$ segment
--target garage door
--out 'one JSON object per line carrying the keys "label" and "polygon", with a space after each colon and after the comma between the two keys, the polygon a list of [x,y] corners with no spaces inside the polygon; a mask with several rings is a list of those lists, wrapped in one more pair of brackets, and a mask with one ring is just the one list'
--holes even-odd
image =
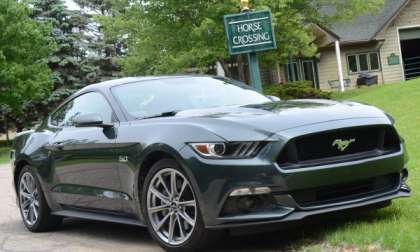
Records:
{"label": "garage door", "polygon": [[405,79],[407,80],[420,77],[420,28],[413,29],[406,29],[400,30],[400,39],[402,55],[404,65]]}

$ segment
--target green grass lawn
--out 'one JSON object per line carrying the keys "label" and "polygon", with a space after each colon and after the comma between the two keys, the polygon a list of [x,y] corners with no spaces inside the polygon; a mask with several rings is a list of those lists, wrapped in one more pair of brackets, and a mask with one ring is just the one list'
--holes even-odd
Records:
{"label": "green grass lawn", "polygon": [[295,250],[314,251],[336,251],[337,247],[341,251],[354,251],[351,249],[359,249],[359,251],[381,251],[385,250],[406,252],[411,251],[420,251],[420,134],[420,79],[398,84],[382,85],[378,87],[364,88],[340,94],[334,94],[334,100],[348,100],[366,103],[379,107],[394,117],[400,134],[405,138],[410,156],[409,169],[410,175],[409,184],[413,191],[411,198],[395,200],[391,207],[384,209],[370,212],[356,216],[336,216],[316,229],[308,231],[307,237],[317,240],[309,245],[303,240],[301,245]]}
{"label": "green grass lawn", "polygon": [[9,161],[9,152],[10,150],[11,149],[7,148],[0,147],[0,164],[8,163]]}

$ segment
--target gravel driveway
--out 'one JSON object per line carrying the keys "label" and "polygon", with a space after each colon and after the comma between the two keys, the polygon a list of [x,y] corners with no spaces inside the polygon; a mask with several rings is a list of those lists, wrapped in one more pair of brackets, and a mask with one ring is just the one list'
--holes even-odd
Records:
{"label": "gravel driveway", "polygon": [[58,251],[62,252],[67,251],[71,252],[82,251],[116,251],[120,252],[125,251],[161,251],[161,249],[153,242],[146,229],[136,227],[81,220],[66,220],[64,224],[59,230],[53,232],[33,234],[26,230],[21,221],[19,211],[15,203],[15,198],[12,186],[12,176],[10,168],[6,165],[0,165],[0,192],[2,192],[0,199],[0,251]]}
{"label": "gravel driveway", "polygon": [[[12,176],[10,168],[6,165],[0,165],[0,251],[28,251],[32,252],[41,251],[73,252],[84,251],[115,251],[119,252],[132,251],[139,251],[143,252],[156,251],[163,251],[154,242],[145,228],[83,220],[70,219],[66,219],[62,227],[57,231],[45,233],[31,233],[25,229],[21,221],[19,211],[15,203],[15,198],[12,186]],[[302,242],[299,236],[292,235],[291,237],[283,232],[276,232],[276,233],[238,237],[226,236],[217,243],[215,251],[282,251],[290,245],[296,242]]]}

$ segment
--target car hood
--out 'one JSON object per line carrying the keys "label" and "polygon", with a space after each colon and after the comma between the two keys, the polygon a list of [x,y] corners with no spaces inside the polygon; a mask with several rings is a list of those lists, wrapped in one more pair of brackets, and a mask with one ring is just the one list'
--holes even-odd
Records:
{"label": "car hood", "polygon": [[181,118],[192,123],[199,124],[228,140],[232,134],[249,133],[249,130],[268,136],[280,131],[297,127],[331,121],[348,119],[363,118],[387,117],[382,111],[372,106],[362,104],[353,102],[340,102],[325,100],[294,100],[280,102],[243,106],[234,106],[205,109],[183,111],[178,113],[176,117]]}
{"label": "car hood", "polygon": [[158,122],[163,124],[195,126],[207,130],[228,141],[244,141],[265,139],[281,131],[298,127],[331,121],[361,118],[386,118],[384,112],[372,106],[351,102],[339,102],[327,100],[292,100],[254,105],[240,106],[232,106],[180,111],[175,117],[159,118],[153,119],[154,123]]}

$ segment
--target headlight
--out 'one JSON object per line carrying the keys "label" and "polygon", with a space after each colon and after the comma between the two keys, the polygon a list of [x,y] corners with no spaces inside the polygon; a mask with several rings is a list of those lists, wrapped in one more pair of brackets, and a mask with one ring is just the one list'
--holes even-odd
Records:
{"label": "headlight", "polygon": [[249,158],[255,157],[264,145],[264,142],[231,142],[227,143],[221,142],[214,143],[190,143],[190,145],[197,153],[203,157],[208,158],[240,159]]}

